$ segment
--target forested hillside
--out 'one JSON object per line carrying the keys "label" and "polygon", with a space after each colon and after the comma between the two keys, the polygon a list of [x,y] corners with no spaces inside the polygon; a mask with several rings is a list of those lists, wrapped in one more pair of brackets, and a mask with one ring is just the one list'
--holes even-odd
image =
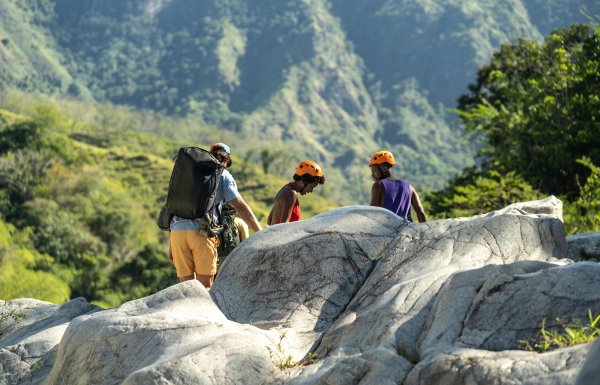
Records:
{"label": "forested hillside", "polygon": [[[148,295],[177,282],[174,268],[168,260],[166,233],[159,230],[155,222],[159,210],[164,203],[174,155],[179,147],[198,143],[171,140],[149,132],[140,132],[140,121],[146,121],[146,130],[159,132],[167,127],[185,129],[185,122],[180,120],[145,116],[119,107],[39,97],[20,93],[7,93],[0,98],[0,298],[30,297],[59,302],[81,296],[105,306],[116,306],[124,301]],[[236,177],[241,193],[261,221],[265,222],[275,194],[287,180],[264,173],[263,168],[235,155],[234,147],[232,174]],[[302,199],[303,214],[307,217],[336,206],[316,193]],[[200,132],[211,127],[196,127],[191,131]]]}
{"label": "forested hillside", "polygon": [[465,216],[491,211],[513,202],[531,200],[550,194],[558,195],[564,203],[564,220],[567,231],[572,234],[600,230],[600,130],[600,26],[574,25],[551,33],[541,44],[523,38],[513,45],[503,45],[478,72],[477,81],[469,86],[469,92],[461,97],[457,111],[466,129],[481,139],[478,166],[465,168],[461,174],[451,180],[445,188],[429,196],[430,211],[438,216],[450,217]]}
{"label": "forested hillside", "polygon": [[134,1],[112,0],[7,0],[2,3],[1,84],[153,109],[180,116],[187,116],[231,130],[246,144],[241,152],[266,150],[269,157],[284,153],[297,158],[311,157],[329,168],[329,179],[336,182],[335,199],[346,204],[367,201],[368,179],[365,164],[370,154],[383,147],[396,151],[402,160],[397,171],[422,188],[443,187],[443,182],[471,161],[472,151],[448,112],[475,72],[502,42],[514,41],[520,36],[539,40],[554,28],[568,25],[598,13],[596,2],[588,0],[548,3],[537,1],[396,1],[312,0],[288,2],[273,0],[259,2],[214,0],[199,2],[191,0],[156,0]]}
{"label": "forested hillside", "polygon": [[[167,258],[165,235],[156,228],[155,216],[162,205],[175,151],[181,146],[227,142],[234,151],[233,173],[246,200],[263,223],[276,192],[287,181],[299,159],[310,158],[322,164],[328,182],[302,201],[304,218],[342,204],[368,204],[371,181],[367,165],[370,154],[382,148],[392,150],[399,161],[393,174],[407,179],[421,192],[429,219],[474,215],[501,208],[510,203],[555,194],[564,202],[567,233],[600,230],[600,39],[598,2],[588,1],[445,1],[266,0],[257,3],[240,0],[2,0],[0,8],[0,298],[31,297],[59,302],[79,295],[108,307],[155,292],[174,282],[174,271]],[[573,21],[590,21],[589,25],[571,25]]]}

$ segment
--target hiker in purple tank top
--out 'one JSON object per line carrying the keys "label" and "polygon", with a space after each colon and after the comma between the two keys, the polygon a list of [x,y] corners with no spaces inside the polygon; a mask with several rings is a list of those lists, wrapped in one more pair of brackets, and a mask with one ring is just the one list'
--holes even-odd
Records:
{"label": "hiker in purple tank top", "polygon": [[395,162],[392,152],[386,151],[379,151],[373,155],[369,163],[371,170],[372,176],[375,181],[372,187],[371,198],[371,206],[376,206],[385,208],[406,219],[412,222],[411,211],[412,206],[417,216],[418,222],[426,222],[426,217],[418,195],[416,191],[408,182],[394,178],[391,174],[391,169]]}

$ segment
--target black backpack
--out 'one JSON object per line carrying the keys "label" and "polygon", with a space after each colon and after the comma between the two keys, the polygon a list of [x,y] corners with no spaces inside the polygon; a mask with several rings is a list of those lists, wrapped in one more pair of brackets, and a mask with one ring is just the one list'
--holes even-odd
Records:
{"label": "black backpack", "polygon": [[238,230],[235,223],[236,213],[235,209],[229,204],[225,203],[222,207],[221,212],[221,223],[223,227],[223,232],[219,235],[220,239],[220,244],[217,250],[218,252],[218,263],[220,267],[225,259],[240,242]]}
{"label": "black backpack", "polygon": [[239,235],[237,227],[235,223],[236,213],[235,209],[229,204],[225,203],[221,210],[221,224],[223,225],[224,229],[220,236],[221,240],[220,245],[218,249],[220,255],[227,256],[240,242]]}
{"label": "black backpack", "polygon": [[189,219],[202,218],[216,208],[216,193],[224,167],[211,153],[203,149],[195,147],[180,148],[175,158],[175,164],[171,175],[167,197],[167,202],[161,213],[157,222],[160,228],[165,229],[165,218],[169,219],[173,215]]}

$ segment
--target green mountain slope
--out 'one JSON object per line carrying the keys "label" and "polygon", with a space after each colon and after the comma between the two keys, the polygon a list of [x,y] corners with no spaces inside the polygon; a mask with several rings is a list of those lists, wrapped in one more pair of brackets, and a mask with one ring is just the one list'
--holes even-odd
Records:
{"label": "green mountain slope", "polygon": [[[24,94],[12,93],[0,99],[0,298],[7,299],[31,296],[57,302],[80,296],[107,306],[115,306],[126,300],[138,298],[160,290],[176,281],[174,267],[168,262],[166,234],[158,229],[155,220],[164,202],[173,163],[172,157],[180,146],[199,144],[172,140],[156,134],[128,128],[131,123],[146,119],[141,114],[108,105],[39,98]],[[240,191],[261,222],[265,223],[275,194],[288,180],[264,173],[262,167],[236,155],[234,146],[232,171]],[[337,206],[316,192],[301,198],[304,219]],[[146,131],[161,131],[161,125],[178,128],[186,122],[164,118],[147,124]],[[207,128],[197,127],[191,131],[201,131]]]}
{"label": "green mountain slope", "polygon": [[0,85],[12,85],[24,90],[32,90],[50,93],[63,93],[67,91],[67,87],[74,82],[69,70],[64,65],[60,49],[56,46],[54,38],[44,25],[53,14],[51,4],[46,2],[27,2],[1,1],[0,6]]}
{"label": "green mountain slope", "polygon": [[[446,111],[474,78],[477,66],[483,64],[500,44],[523,36],[538,40],[550,29],[587,19],[579,10],[586,7],[588,14],[600,14],[593,0],[565,1],[546,3],[535,0],[486,1],[320,0],[250,2],[243,0],[145,0],[141,1],[107,0],[4,0],[3,25],[23,25],[20,29],[3,27],[9,46],[0,47],[3,59],[0,85],[54,92],[156,110],[221,127],[242,144],[241,153],[276,151],[296,160],[310,157],[325,166],[336,188],[330,191],[332,197],[345,204],[368,201],[368,172],[366,165],[369,155],[382,148],[393,150],[401,160],[396,175],[405,176],[418,187],[441,187],[447,178],[472,161],[472,152],[462,138],[462,130],[451,125],[453,117]],[[25,37],[31,35],[40,41],[32,48]],[[18,56],[25,66],[10,58]]]}

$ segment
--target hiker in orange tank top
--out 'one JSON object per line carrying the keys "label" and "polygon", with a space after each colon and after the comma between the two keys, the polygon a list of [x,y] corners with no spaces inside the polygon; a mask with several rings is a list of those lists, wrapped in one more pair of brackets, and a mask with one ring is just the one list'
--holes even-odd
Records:
{"label": "hiker in orange tank top", "polygon": [[292,222],[300,220],[301,216],[301,211],[297,194],[304,195],[312,192],[315,187],[319,184],[324,184],[325,178],[321,167],[317,164],[309,160],[305,160],[298,163],[293,179],[294,181],[287,184],[277,193],[273,207],[266,222],[271,225],[288,222]]}

